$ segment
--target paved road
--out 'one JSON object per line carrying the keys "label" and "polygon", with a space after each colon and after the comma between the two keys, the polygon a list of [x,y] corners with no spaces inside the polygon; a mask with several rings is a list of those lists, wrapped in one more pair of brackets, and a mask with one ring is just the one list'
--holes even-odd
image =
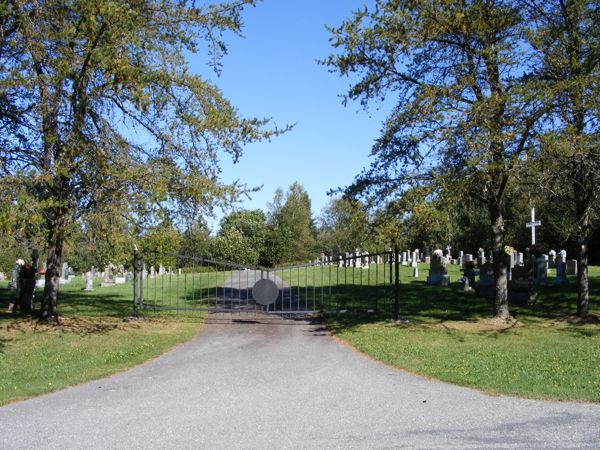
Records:
{"label": "paved road", "polygon": [[113,377],[0,408],[0,448],[124,448],[400,448],[600,448],[600,405],[545,402],[487,396],[474,391],[420,378],[371,361],[332,339],[321,327],[303,322],[272,319],[271,323],[237,322],[217,318],[210,321],[196,339],[149,363]]}

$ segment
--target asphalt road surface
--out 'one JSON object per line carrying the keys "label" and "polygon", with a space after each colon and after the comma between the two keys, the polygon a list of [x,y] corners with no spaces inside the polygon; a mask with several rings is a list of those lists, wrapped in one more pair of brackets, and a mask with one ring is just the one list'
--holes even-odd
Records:
{"label": "asphalt road surface", "polygon": [[600,405],[536,401],[484,395],[475,391],[421,378],[372,361],[332,339],[321,326],[307,322],[275,319],[263,320],[258,316],[234,315],[233,319],[213,317],[197,338],[157,359],[122,374],[55,393],[0,408],[0,448],[86,449],[211,448],[341,448],[600,448]]}

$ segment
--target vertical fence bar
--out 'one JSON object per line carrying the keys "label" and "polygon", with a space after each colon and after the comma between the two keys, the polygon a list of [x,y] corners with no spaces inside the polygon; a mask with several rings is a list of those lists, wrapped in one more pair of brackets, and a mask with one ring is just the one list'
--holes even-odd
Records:
{"label": "vertical fence bar", "polygon": [[133,279],[133,317],[137,318],[138,316],[138,261],[138,257],[137,248],[134,251],[133,272],[134,270]]}
{"label": "vertical fence bar", "polygon": [[395,269],[395,278],[394,301],[394,320],[398,320],[399,316],[399,292],[400,276],[399,251],[396,245],[394,249]]}

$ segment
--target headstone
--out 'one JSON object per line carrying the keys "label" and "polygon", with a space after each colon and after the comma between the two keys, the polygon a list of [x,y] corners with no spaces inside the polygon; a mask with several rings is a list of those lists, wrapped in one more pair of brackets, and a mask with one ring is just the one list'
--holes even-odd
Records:
{"label": "headstone", "polygon": [[524,254],[521,252],[517,252],[517,256],[516,258],[515,265],[517,265],[519,266],[524,264]]}
{"label": "headstone", "polygon": [[532,261],[527,261],[525,265],[515,266],[512,270],[512,279],[509,288],[508,295],[509,301],[528,304],[528,305],[534,303],[537,299],[537,292],[534,286],[534,269],[535,267]]}
{"label": "headstone", "polygon": [[468,263],[473,261],[473,255],[471,254],[465,254],[464,257],[463,268]]}
{"label": "headstone", "polygon": [[404,266],[408,266],[408,252],[404,251],[403,253],[402,251],[402,255],[401,264]]}
{"label": "headstone", "polygon": [[538,258],[534,260],[534,284],[537,285],[543,284],[547,282],[548,266],[547,255],[542,255],[546,257]]}
{"label": "headstone", "polygon": [[480,267],[480,275],[476,290],[478,296],[493,299],[495,296],[495,280],[493,270],[493,265],[488,261],[484,265]]}
{"label": "headstone", "polygon": [[425,262],[426,264],[430,264],[431,260],[431,258],[432,257],[429,256],[425,257]]}
{"label": "headstone", "polygon": [[413,263],[413,270],[412,274],[413,278],[418,278],[419,276],[419,271],[418,266],[415,261],[415,263]]}
{"label": "headstone", "polygon": [[131,272],[127,272],[125,275],[126,281],[126,283],[131,283],[133,279],[133,276]]}
{"label": "headstone", "polygon": [[513,251],[509,249],[508,253],[506,254],[507,274],[509,281],[512,280],[512,270],[515,266],[516,260],[516,252]]}
{"label": "headstone", "polygon": [[113,286],[115,284],[115,280],[113,274],[112,275],[112,270],[110,266],[106,266],[103,277],[103,281],[101,283],[101,287]]}
{"label": "headstone", "polygon": [[441,249],[436,249],[433,253],[431,260],[429,274],[427,278],[427,283],[433,285],[448,285],[450,281],[446,264],[447,264],[446,260]]}
{"label": "headstone", "polygon": [[362,254],[363,256],[363,264],[362,268],[365,269],[369,269],[370,265],[370,260],[369,253],[370,252],[366,251]]}
{"label": "headstone", "polygon": [[65,280],[68,280],[69,271],[68,270],[69,268],[67,263],[66,262],[62,264],[61,275],[60,277]]}
{"label": "headstone", "polygon": [[562,250],[557,256],[555,265],[556,267],[556,271],[555,286],[564,286],[567,284],[566,269],[566,251]]}
{"label": "headstone", "polygon": [[33,307],[36,279],[36,269],[33,265],[25,264],[20,267],[18,276],[19,280],[19,307],[22,312],[32,312]]}
{"label": "headstone", "polygon": [[93,276],[92,271],[90,271],[85,273],[85,286],[84,291],[93,291]]}
{"label": "headstone", "polygon": [[557,255],[556,251],[552,250],[550,250],[548,254],[548,264],[549,268],[555,268],[556,262],[556,255]]}
{"label": "headstone", "polygon": [[577,260],[573,259],[567,261],[566,266],[566,275],[577,275]]}
{"label": "headstone", "polygon": [[117,285],[121,284],[125,284],[126,282],[126,277],[124,276],[118,276],[114,277],[114,284],[118,284]]}
{"label": "headstone", "polygon": [[483,248],[479,248],[477,254],[477,262],[479,267],[480,267],[486,263],[486,261],[485,252]]}
{"label": "headstone", "polygon": [[159,276],[163,276],[165,273],[165,269],[162,265],[161,263],[159,266],[158,274]]}
{"label": "headstone", "polygon": [[149,275],[150,278],[155,278],[156,276],[155,268],[154,266],[150,266],[150,270]]}
{"label": "headstone", "polygon": [[464,253],[463,251],[459,251],[458,261],[459,260],[460,262],[461,267],[463,265],[465,261],[464,260]]}

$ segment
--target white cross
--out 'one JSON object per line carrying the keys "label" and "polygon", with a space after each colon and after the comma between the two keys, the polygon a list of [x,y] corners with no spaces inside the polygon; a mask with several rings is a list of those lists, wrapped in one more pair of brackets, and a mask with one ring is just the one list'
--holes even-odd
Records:
{"label": "white cross", "polygon": [[537,226],[541,226],[541,221],[536,221],[535,218],[535,208],[531,208],[531,222],[527,223],[526,222],[526,227],[531,228],[531,235],[532,245],[535,245],[535,227]]}

